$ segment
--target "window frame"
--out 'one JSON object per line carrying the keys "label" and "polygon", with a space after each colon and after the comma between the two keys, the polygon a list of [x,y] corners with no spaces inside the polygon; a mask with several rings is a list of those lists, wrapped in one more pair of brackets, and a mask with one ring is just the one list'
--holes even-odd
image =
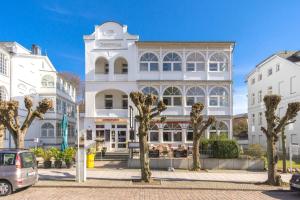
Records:
{"label": "window frame", "polygon": [[[204,90],[200,87],[195,86],[190,88],[189,88],[186,93],[186,106],[190,107],[194,104],[198,102],[200,102],[204,104],[205,104],[205,94]],[[192,89],[197,90],[195,89],[200,89],[202,93],[203,94],[192,94],[194,95],[188,94],[190,91],[193,92]],[[192,105],[188,105],[188,98],[193,98],[193,103]],[[198,98],[203,98],[203,101],[197,101]],[[194,93],[195,92],[197,91],[194,91]]]}
{"label": "window frame", "polygon": [[[162,71],[165,72],[182,72],[182,66],[183,64],[181,56],[178,53],[174,52],[170,52],[166,54],[163,59],[162,66],[163,64],[162,69]],[[180,64],[180,70],[174,70],[176,64]],[[165,70],[165,65],[168,65],[166,64],[170,65],[170,70]],[[167,56],[168,56],[171,55],[173,56],[169,59],[171,60],[166,60]],[[179,60],[175,60],[174,54],[175,55],[179,58]]]}
{"label": "window frame", "polygon": [[[229,62],[228,58],[224,53],[220,52],[215,52],[217,53],[214,53],[210,56],[208,64],[208,71],[211,72],[228,72],[229,70]],[[216,65],[216,69],[218,70],[211,70],[211,66],[212,64]],[[221,58],[216,56],[218,56],[222,56],[224,59],[223,61],[219,60],[217,60]],[[223,71],[221,70],[222,65],[222,63],[225,67]],[[214,56],[215,56],[217,57],[215,59]],[[215,60],[212,60],[213,59]]]}
{"label": "window frame", "polygon": [[3,76],[8,76],[8,61],[7,56],[3,53],[0,52],[0,74],[5,75]]}
{"label": "window frame", "polygon": [[[42,124],[41,129],[41,138],[54,138],[55,136],[55,129],[52,123],[48,122],[46,122]],[[43,134],[44,130],[46,133],[46,135]],[[49,126],[46,126],[47,125]]]}
{"label": "window frame", "polygon": [[[187,56],[186,63],[186,72],[205,72],[206,64],[205,58],[201,53],[197,52],[193,52],[191,53]],[[198,70],[198,66],[197,65],[199,64],[203,64],[204,66],[203,65],[203,70]],[[194,65],[193,66],[193,70],[188,70],[189,67],[187,66],[190,64]],[[199,55],[203,58],[202,60],[200,59],[197,60],[197,55]],[[194,60],[190,57],[193,56],[194,56]]]}
{"label": "window frame", "polygon": [[[183,96],[182,93],[179,88],[174,86],[169,86],[171,87],[166,88],[163,93],[163,101],[166,105],[168,107],[181,107],[182,105],[182,100]],[[168,89],[172,88],[170,89],[172,89],[172,93],[174,93],[174,88],[176,88],[180,94],[181,95],[177,94],[165,94]],[[180,105],[178,104],[179,105],[174,105],[175,99],[175,98],[178,99],[176,98],[180,98]],[[170,104],[166,104],[165,101],[165,99],[170,99]],[[171,93],[170,91],[169,93]]]}
{"label": "window frame", "polygon": [[[142,72],[155,72],[159,71],[159,61],[158,57],[155,53],[149,52],[145,52],[147,53],[142,54],[141,58],[140,56],[139,71]],[[151,65],[153,64],[157,64],[157,70],[151,70]],[[141,66],[142,64],[146,64],[147,66],[147,70],[141,70]],[[142,60],[144,56],[147,56],[145,55],[150,56],[150,55],[153,57],[149,58],[151,57],[148,58],[145,58],[145,60]],[[150,60],[153,58],[154,58],[154,60]]]}
{"label": "window frame", "polygon": [[[223,87],[215,87],[210,91],[209,96],[209,101],[208,103],[209,107],[225,107],[229,106],[229,95],[227,90]],[[217,94],[211,95],[211,93],[216,89],[223,89],[225,91],[225,95],[215,95]],[[211,99],[214,98],[217,100],[217,104],[216,105],[212,105],[211,103]],[[221,102],[222,102],[226,103],[222,105]]]}

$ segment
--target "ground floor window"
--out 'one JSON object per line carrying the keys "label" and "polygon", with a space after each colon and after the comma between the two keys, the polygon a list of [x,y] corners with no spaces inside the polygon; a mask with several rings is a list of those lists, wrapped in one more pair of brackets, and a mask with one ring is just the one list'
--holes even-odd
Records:
{"label": "ground floor window", "polygon": [[182,130],[179,124],[175,123],[169,123],[164,126],[163,135],[163,142],[173,142],[171,141],[177,142],[181,142],[182,140]]}
{"label": "ground floor window", "polygon": [[41,128],[41,137],[54,137],[54,126],[50,123],[44,123]]}
{"label": "ground floor window", "polygon": [[92,130],[87,130],[86,135],[86,139],[88,140],[92,140]]}
{"label": "ground floor window", "polygon": [[193,141],[193,130],[191,126],[189,126],[186,133],[186,140],[189,141]]}
{"label": "ground floor window", "polygon": [[153,124],[155,125],[151,125],[149,131],[149,141],[152,142],[158,142],[159,140],[159,133],[158,129],[159,130],[157,125]]}
{"label": "ground floor window", "polygon": [[209,133],[210,136],[208,137],[211,139],[215,139],[219,137],[220,138],[224,139],[228,139],[229,133],[228,126],[223,122],[219,122],[217,123],[216,123],[210,126]]}

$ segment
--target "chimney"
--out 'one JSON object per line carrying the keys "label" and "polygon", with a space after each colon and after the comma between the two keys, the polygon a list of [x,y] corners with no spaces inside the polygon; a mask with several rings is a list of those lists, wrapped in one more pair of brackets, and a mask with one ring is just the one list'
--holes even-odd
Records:
{"label": "chimney", "polygon": [[35,55],[41,55],[41,49],[38,45],[34,44],[32,46],[32,54]]}

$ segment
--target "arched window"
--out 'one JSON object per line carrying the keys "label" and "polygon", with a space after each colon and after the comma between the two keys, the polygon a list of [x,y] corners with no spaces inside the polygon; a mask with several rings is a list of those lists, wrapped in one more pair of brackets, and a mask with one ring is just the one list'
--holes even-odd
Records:
{"label": "arched window", "polygon": [[41,137],[54,137],[54,126],[50,123],[44,123],[41,128]]}
{"label": "arched window", "polygon": [[225,138],[228,139],[228,134],[229,132],[228,127],[224,122],[220,122],[218,128],[219,135],[221,138]]}
{"label": "arched window", "polygon": [[97,59],[95,63],[95,74],[108,74],[109,72],[109,64],[107,59],[102,57],[101,57]]}
{"label": "arched window", "polygon": [[187,57],[187,59],[186,63],[187,62],[186,66],[187,68],[186,70],[190,72],[203,71],[205,71],[205,59],[203,55],[199,53],[195,52],[191,54]]}
{"label": "arched window", "polygon": [[42,87],[50,87],[48,88],[54,87],[54,78],[53,77],[49,75],[46,75],[42,77],[42,82],[41,80]]}
{"label": "arched window", "polygon": [[7,94],[6,89],[2,86],[0,86],[0,100],[4,101],[7,100]]}
{"label": "arched window", "polygon": [[181,71],[182,67],[182,61],[180,57],[177,53],[171,52],[173,53],[168,53],[163,59],[163,71]]}
{"label": "arched window", "polygon": [[115,61],[114,66],[114,73],[117,74],[128,74],[128,63],[126,59],[121,57],[119,59],[118,57]]}
{"label": "arched window", "polygon": [[0,74],[7,75],[7,62],[8,64],[6,56],[4,54],[0,53]]}
{"label": "arched window", "polygon": [[226,90],[222,87],[216,87],[210,92],[209,97],[209,106],[213,106],[217,107],[222,106],[228,106],[228,94]]}
{"label": "arched window", "polygon": [[210,134],[210,138],[213,139],[211,138],[216,138],[218,137],[222,139],[228,139],[229,131],[228,127],[225,122],[220,121],[222,122],[213,123],[215,124],[211,125],[209,130]]}
{"label": "arched window", "polygon": [[209,71],[217,71],[221,72],[228,71],[228,61],[226,56],[222,53],[217,53],[213,54],[210,58],[209,63]]}
{"label": "arched window", "polygon": [[205,94],[203,90],[199,87],[194,87],[190,88],[187,92],[186,96],[186,100],[187,106],[191,106],[196,103],[201,102],[203,104],[205,104]]}
{"label": "arched window", "polygon": [[170,87],[166,89],[163,94],[163,102],[168,106],[181,106],[182,104],[182,95],[180,91],[177,87]]}
{"label": "arched window", "polygon": [[159,130],[157,125],[155,124],[151,124],[149,131],[149,141],[152,142],[158,142],[159,140],[159,133],[158,129]]}
{"label": "arched window", "polygon": [[159,96],[158,91],[153,87],[146,87],[142,89],[142,93],[146,95],[151,94],[156,95],[154,96]]}
{"label": "arched window", "polygon": [[181,142],[182,140],[182,130],[180,125],[176,123],[169,123],[164,126],[163,135],[163,142]]}
{"label": "arched window", "polygon": [[159,65],[158,61],[158,57],[153,53],[145,53],[145,55],[144,53],[140,59],[140,71],[158,71]]}

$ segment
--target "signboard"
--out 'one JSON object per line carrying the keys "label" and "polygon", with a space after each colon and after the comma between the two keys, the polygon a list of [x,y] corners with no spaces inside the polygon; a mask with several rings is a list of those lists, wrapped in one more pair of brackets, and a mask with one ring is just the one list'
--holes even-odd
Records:
{"label": "signboard", "polygon": [[128,147],[129,149],[132,148],[130,149],[139,148],[139,142],[128,142]]}
{"label": "signboard", "polygon": [[95,119],[95,122],[98,123],[110,123],[108,122],[115,123],[127,123],[128,119],[120,118],[99,118]]}

